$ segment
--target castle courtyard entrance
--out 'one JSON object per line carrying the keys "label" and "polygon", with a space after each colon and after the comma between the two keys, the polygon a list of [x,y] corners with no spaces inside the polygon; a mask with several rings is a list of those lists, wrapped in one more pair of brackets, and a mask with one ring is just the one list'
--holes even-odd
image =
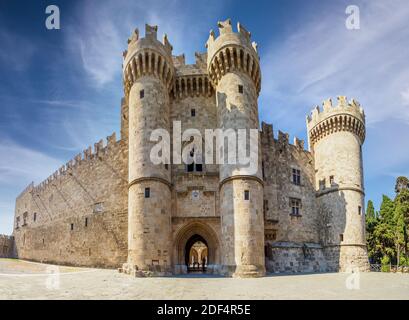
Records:
{"label": "castle courtyard entrance", "polygon": [[201,273],[205,273],[207,268],[208,260],[208,248],[207,243],[205,239],[199,235],[195,234],[188,241],[185,248],[185,261],[187,268],[187,272]]}
{"label": "castle courtyard entrance", "polygon": [[205,223],[194,221],[186,224],[177,231],[174,242],[174,252],[175,274],[196,273],[216,273],[220,265],[220,252],[218,236],[212,227],[211,227]]}

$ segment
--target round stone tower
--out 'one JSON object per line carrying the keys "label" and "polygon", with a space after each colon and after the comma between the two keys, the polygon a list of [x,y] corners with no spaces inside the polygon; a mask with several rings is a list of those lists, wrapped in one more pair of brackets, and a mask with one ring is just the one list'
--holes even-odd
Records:
{"label": "round stone tower", "polygon": [[[220,165],[220,208],[222,232],[222,273],[229,274],[238,277],[256,277],[265,275],[264,234],[263,201],[263,184],[261,172],[261,161],[258,134],[259,125],[257,100],[261,84],[261,76],[258,56],[255,43],[251,44],[250,33],[239,23],[237,32],[233,32],[230,19],[218,24],[220,35],[216,38],[212,30],[206,45],[208,53],[207,60],[207,68],[210,79],[216,91],[218,127],[225,131],[233,128],[238,138],[238,129],[245,129],[247,138],[246,145],[247,155],[250,151],[251,144],[258,146],[253,154],[255,170],[250,170],[248,165],[235,164],[228,161],[225,155],[224,163]],[[257,129],[256,140],[249,141],[250,129]],[[238,144],[238,152],[243,151]],[[223,152],[228,152],[226,147]]]}
{"label": "round stone tower", "polygon": [[164,129],[170,132],[170,111],[169,94],[174,75],[174,70],[172,60],[172,47],[165,36],[162,43],[157,40],[157,26],[146,25],[146,31],[145,38],[139,38],[139,33],[137,29],[128,41],[128,50],[124,52],[123,75],[125,97],[128,101],[129,109],[129,170],[128,211],[128,259],[123,268],[123,272],[141,275],[161,275],[171,271],[171,232],[170,209],[171,198],[170,181],[170,165],[160,164],[154,164],[150,158],[151,149],[158,142],[151,142],[150,137],[153,130],[158,129]]}
{"label": "round stone tower", "polygon": [[353,270],[367,271],[369,266],[366,247],[365,230],[364,197],[364,185],[361,147],[365,138],[365,116],[363,110],[355,100],[348,102],[346,97],[340,96],[337,106],[332,106],[331,99],[324,101],[322,111],[317,106],[307,120],[308,137],[310,149],[314,156],[316,181],[316,194],[319,205],[322,219],[321,224],[322,239],[330,270],[337,271],[346,271]]}

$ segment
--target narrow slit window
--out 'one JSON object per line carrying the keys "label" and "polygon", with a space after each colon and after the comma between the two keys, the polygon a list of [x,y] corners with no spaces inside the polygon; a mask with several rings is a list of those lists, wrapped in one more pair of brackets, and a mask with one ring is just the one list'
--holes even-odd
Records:
{"label": "narrow slit window", "polygon": [[71,231],[75,230],[74,229],[74,225],[72,222],[70,226]]}
{"label": "narrow slit window", "polygon": [[88,218],[85,218],[85,227],[89,226],[88,225]]}
{"label": "narrow slit window", "polygon": [[362,207],[360,206],[358,206],[358,214],[361,215],[362,213]]}
{"label": "narrow slit window", "polygon": [[244,193],[244,200],[249,200],[250,195],[249,190],[245,190]]}
{"label": "narrow slit window", "polygon": [[191,110],[191,117],[195,117],[196,115],[196,111],[193,107]]}
{"label": "narrow slit window", "polygon": [[150,198],[150,188],[145,188],[145,198]]}
{"label": "narrow slit window", "polygon": [[144,90],[140,90],[140,99],[143,99],[144,97]]}
{"label": "narrow slit window", "polygon": [[344,240],[344,235],[342,234],[340,234],[340,242],[343,242]]}

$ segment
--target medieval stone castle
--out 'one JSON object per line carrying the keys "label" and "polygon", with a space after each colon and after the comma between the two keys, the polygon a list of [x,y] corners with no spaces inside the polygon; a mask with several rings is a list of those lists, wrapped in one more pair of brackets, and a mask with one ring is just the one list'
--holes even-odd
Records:
{"label": "medieval stone castle", "polygon": [[[240,277],[263,276],[266,272],[314,272],[368,270],[365,235],[364,188],[361,146],[365,138],[365,115],[357,101],[339,97],[336,104],[329,99],[323,103],[323,108],[316,107],[306,119],[309,151],[304,149],[304,142],[296,138],[290,145],[288,135],[279,131],[274,135],[272,125],[262,123],[260,128],[257,101],[261,86],[260,63],[256,44],[251,42],[250,34],[240,23],[233,29],[230,20],[218,22],[219,35],[211,31],[206,45],[207,53],[196,53],[196,64],[186,65],[184,55],[172,56],[172,47],[165,35],[162,42],[157,40],[157,27],[147,25],[144,38],[136,29],[128,41],[128,49],[124,52],[123,71],[124,97],[121,104],[121,139],[117,139],[115,134],[85,150],[37,186],[30,184],[16,199],[14,235],[14,254],[21,259],[68,265],[117,268],[122,272],[135,275],[167,275],[197,271]],[[188,164],[153,164],[150,160],[150,151],[155,143],[149,139],[153,129],[164,128],[172,135],[173,121],[181,121],[182,130],[195,127],[201,133],[210,128],[259,130],[259,163],[257,172],[249,174],[240,169],[239,165],[195,163]],[[11,238],[7,238],[7,251],[11,248]]]}

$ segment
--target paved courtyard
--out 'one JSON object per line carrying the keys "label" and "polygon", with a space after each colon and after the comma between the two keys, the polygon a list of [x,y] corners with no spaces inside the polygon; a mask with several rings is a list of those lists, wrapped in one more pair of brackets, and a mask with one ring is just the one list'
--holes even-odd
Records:
{"label": "paved courtyard", "polygon": [[0,259],[0,299],[195,299],[328,299],[409,299],[409,274],[375,273],[364,273],[357,275],[331,273],[327,274],[275,275],[257,279],[239,279],[204,276],[183,276],[163,278],[135,278],[119,273],[115,270],[93,269],[70,267],[61,267],[10,259]]}

